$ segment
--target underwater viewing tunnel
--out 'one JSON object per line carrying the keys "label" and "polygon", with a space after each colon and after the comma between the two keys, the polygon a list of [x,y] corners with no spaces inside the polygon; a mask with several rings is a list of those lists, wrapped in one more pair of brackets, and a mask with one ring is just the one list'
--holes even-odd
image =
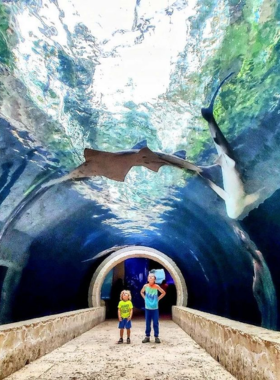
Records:
{"label": "underwater viewing tunnel", "polygon": [[0,319],[2,325],[105,305],[107,318],[117,318],[117,303],[120,291],[125,288],[131,291],[137,315],[143,316],[144,304],[140,292],[151,271],[158,274],[158,283],[168,289],[169,294],[161,306],[161,314],[171,315],[172,306],[184,307],[275,331],[280,331],[279,307],[280,271],[280,117],[280,5],[278,0],[248,1],[165,0],[73,1],[63,0],[5,0],[0,3]]}

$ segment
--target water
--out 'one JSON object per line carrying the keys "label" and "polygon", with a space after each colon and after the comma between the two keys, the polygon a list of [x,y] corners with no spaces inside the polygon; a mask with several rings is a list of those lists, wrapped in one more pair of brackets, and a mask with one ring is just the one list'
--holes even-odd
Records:
{"label": "water", "polygon": [[[200,157],[205,143],[210,142],[208,129],[200,116],[200,107],[206,104],[218,82],[230,71],[236,71],[236,76],[225,88],[216,107],[221,127],[230,141],[257,118],[263,109],[270,110],[275,107],[279,86],[277,70],[279,27],[277,16],[279,12],[277,1],[253,1],[248,8],[245,1],[237,4],[225,1],[213,2],[202,1],[155,2],[145,1],[137,2],[125,1],[123,8],[111,0],[104,3],[82,1],[77,3],[65,0],[61,2],[37,1],[9,1],[2,4],[1,9],[6,15],[7,24],[2,26],[6,41],[6,61],[10,74],[1,89],[3,112],[11,115],[13,109],[18,108],[18,115],[12,115],[25,123],[36,140],[57,156],[62,164],[72,167],[82,162],[82,154],[85,147],[114,151],[129,149],[137,142],[145,138],[152,149],[170,153],[182,149],[187,150],[187,160],[208,164],[213,162],[210,157]],[[131,209],[148,210],[152,213],[158,202],[158,195],[168,196],[170,186],[185,186],[185,175],[182,171],[163,168],[155,177],[142,168],[131,172],[125,185],[103,180],[110,193],[127,200],[120,210],[114,209],[118,217],[126,217]],[[11,97],[10,81],[14,81],[13,97]],[[7,102],[15,102],[15,107],[8,107]],[[172,5],[172,13],[165,11]],[[24,86],[18,91],[20,85],[19,79]],[[137,193],[133,189],[137,183]]]}
{"label": "water", "polygon": [[[215,105],[215,116],[221,129],[237,155],[248,193],[253,193],[265,184],[266,190],[262,202],[279,188],[280,179],[279,164],[280,151],[279,146],[280,81],[279,72],[280,9],[278,0],[224,1],[193,0],[189,1],[124,0],[120,2],[111,0],[100,1],[40,0],[25,1],[5,0],[0,4],[0,113],[16,122],[13,134],[19,145],[7,144],[0,133],[1,166],[16,160],[29,143],[35,148],[42,146],[54,157],[58,166],[69,169],[82,164],[84,147],[114,152],[128,150],[144,138],[152,150],[171,154],[182,149],[188,153],[186,159],[199,165],[212,165],[217,158],[207,125],[201,116],[201,107],[207,106],[218,84],[232,71],[236,74],[222,88]],[[194,257],[199,257],[202,276],[207,283],[215,277],[215,271],[208,271],[196,249],[195,231],[189,234],[193,219],[197,220],[196,229],[211,230],[210,239],[216,237],[214,218],[226,217],[224,204],[198,182],[194,182],[185,171],[172,167],[162,167],[157,174],[141,167],[135,167],[128,174],[123,184],[102,177],[73,184],[73,188],[84,198],[99,206],[111,216],[100,221],[100,227],[116,228],[125,237],[140,236],[149,242],[149,235],[163,239],[161,226],[169,222],[164,238],[171,236],[176,240],[172,244],[193,244]],[[13,185],[4,205],[10,211],[0,234],[0,240],[21,219],[28,208],[40,199],[48,187],[36,187],[24,197],[26,168]],[[222,279],[223,264],[219,264],[216,252],[210,250]],[[208,225],[204,219],[204,211],[214,217]],[[20,194],[18,207],[14,203],[13,193]],[[208,244],[199,236],[203,253]],[[28,133],[31,140],[27,143],[20,132]],[[220,175],[215,168],[212,173],[217,181]]]}

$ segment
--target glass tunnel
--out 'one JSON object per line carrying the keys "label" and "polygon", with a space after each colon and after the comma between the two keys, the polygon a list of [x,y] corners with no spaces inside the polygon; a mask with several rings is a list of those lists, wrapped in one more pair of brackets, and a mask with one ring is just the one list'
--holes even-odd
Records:
{"label": "glass tunnel", "polygon": [[[188,307],[274,330],[279,330],[280,246],[280,6],[279,0],[174,0],[104,0],[100,1],[42,0],[1,0],[0,5],[0,305],[0,323],[5,324],[89,307],[88,295],[91,281],[97,269],[112,254],[131,247],[147,247],[169,257],[186,283]],[[178,300],[179,291],[171,272],[154,258],[129,257],[111,268],[102,282],[101,298],[107,307],[107,316],[117,318],[115,297],[124,284],[130,289],[140,316],[144,305],[139,294],[150,270],[155,270],[172,293],[163,307],[166,314]]]}

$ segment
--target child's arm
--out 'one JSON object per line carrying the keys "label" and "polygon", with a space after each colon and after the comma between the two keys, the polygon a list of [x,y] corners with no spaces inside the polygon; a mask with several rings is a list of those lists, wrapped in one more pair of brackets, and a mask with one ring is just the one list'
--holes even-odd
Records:
{"label": "child's arm", "polygon": [[119,321],[122,321],[120,310],[120,308],[118,308],[118,317]]}
{"label": "child's arm", "polygon": [[145,293],[144,295],[146,285],[144,285],[140,292],[141,295],[144,300],[145,298]]}
{"label": "child's arm", "polygon": [[131,308],[130,311],[130,315],[128,319],[129,320],[131,320],[133,315],[133,308]]}
{"label": "child's arm", "polygon": [[166,292],[159,286],[157,286],[158,290],[161,294],[158,298],[158,301],[162,299],[166,294]]}

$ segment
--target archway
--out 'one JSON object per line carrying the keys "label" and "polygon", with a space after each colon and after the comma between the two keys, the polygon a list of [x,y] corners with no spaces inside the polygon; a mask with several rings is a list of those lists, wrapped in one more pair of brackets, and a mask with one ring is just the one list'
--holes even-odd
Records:
{"label": "archway", "polygon": [[187,306],[187,297],[188,299],[187,287],[182,273],[173,260],[163,253],[152,248],[139,246],[131,246],[119,250],[113,253],[102,262],[95,272],[90,283],[88,295],[88,303],[89,307],[97,307],[101,305],[101,287],[109,271],[122,261],[131,258],[147,258],[158,262],[169,271],[174,281],[177,293],[177,299],[176,306]]}

